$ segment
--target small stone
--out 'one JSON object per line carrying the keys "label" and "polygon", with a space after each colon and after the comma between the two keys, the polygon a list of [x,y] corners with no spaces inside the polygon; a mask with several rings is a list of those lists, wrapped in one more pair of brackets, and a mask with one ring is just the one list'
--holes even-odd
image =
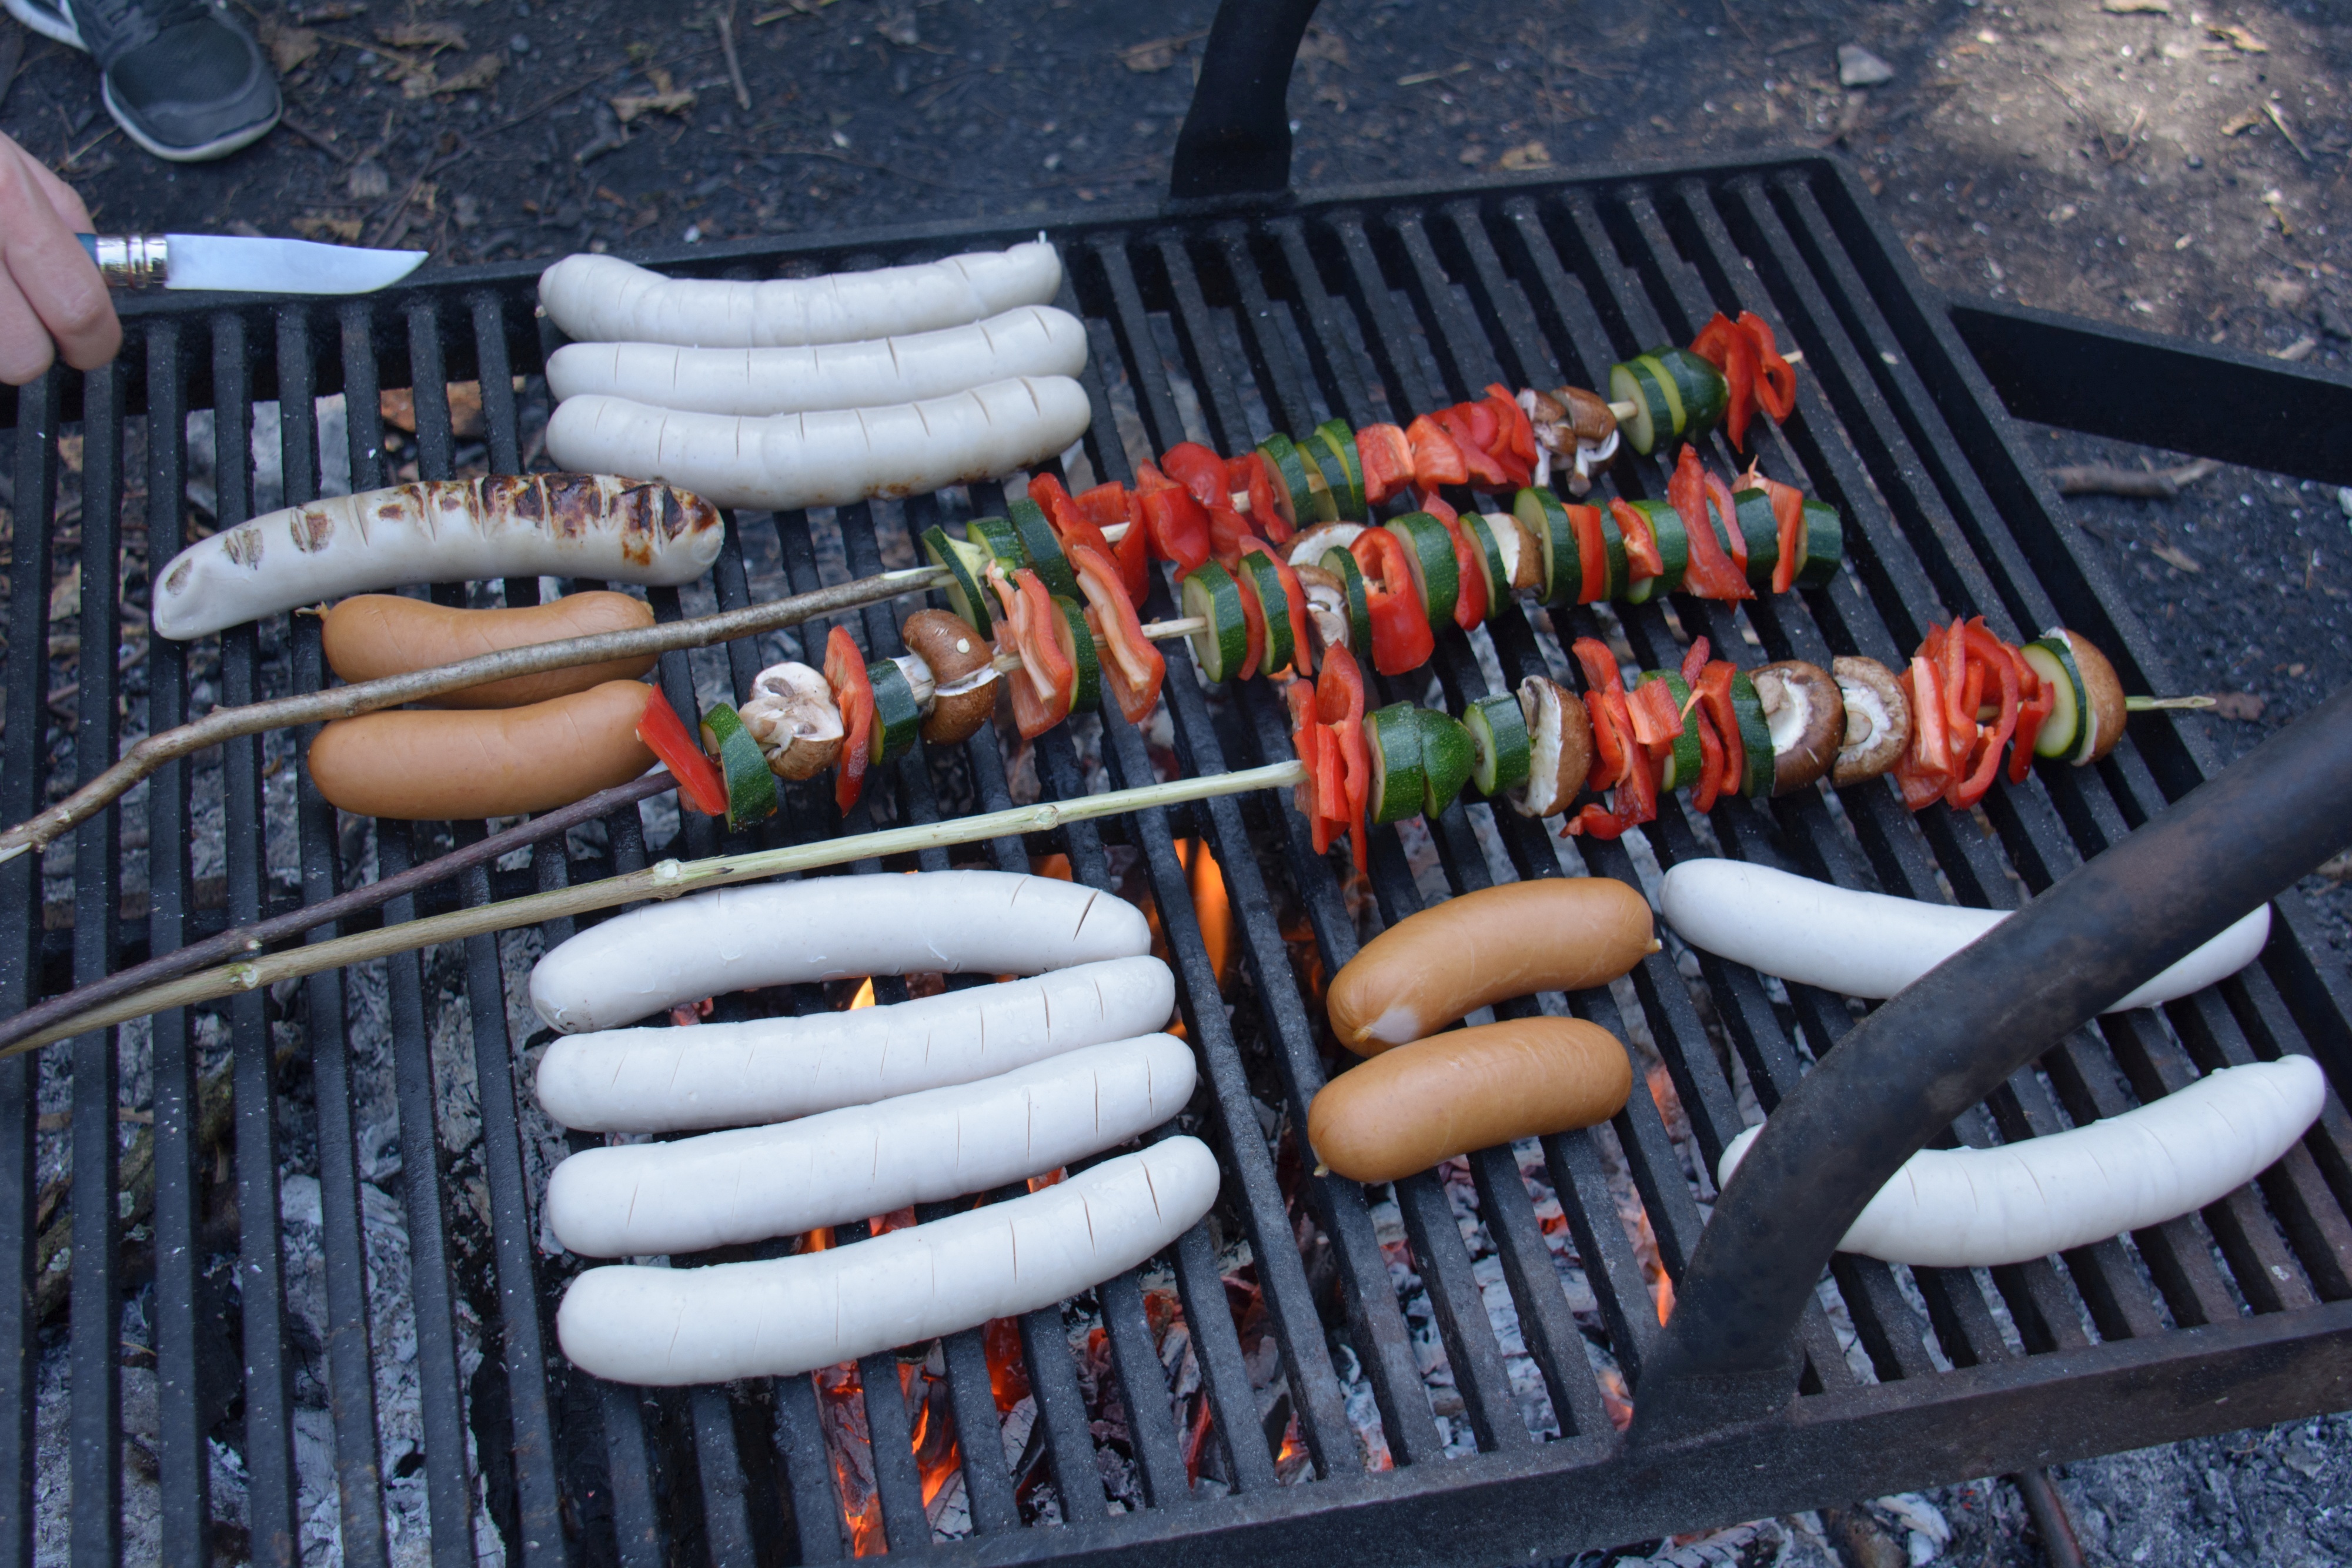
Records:
{"label": "small stone", "polygon": [[1878,85],[1892,80],[1897,72],[1888,62],[1861,46],[1849,44],[1838,47],[1840,82],[1846,88],[1859,88]]}

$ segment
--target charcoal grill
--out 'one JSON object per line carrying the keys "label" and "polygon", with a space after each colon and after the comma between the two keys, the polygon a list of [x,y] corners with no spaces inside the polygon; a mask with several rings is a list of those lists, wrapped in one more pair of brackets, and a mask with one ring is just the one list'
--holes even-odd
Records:
{"label": "charcoal grill", "polygon": [[[1680,1346],[1675,1377],[1644,1385],[1666,1341],[1634,1238],[1646,1230],[1667,1276],[1719,1305],[1726,1283],[1820,1259],[1719,1258],[1708,1281],[1685,1277],[1743,1092],[1768,1111],[1857,1022],[1836,998],[1673,949],[1619,988],[1515,1004],[1585,1018],[1654,1046],[1662,1075],[1605,1129],[1541,1141],[1560,1216],[1539,1218],[1519,1159],[1486,1150],[1468,1162],[1477,1224],[1433,1174],[1394,1185],[1402,1240],[1380,1233],[1390,1195],[1300,1173],[1297,1128],[1330,1069],[1307,965],[1328,973],[1360,940],[1348,888],[1271,795],[1078,825],[905,863],[1026,868],[1062,854],[1098,887],[1131,856],[1149,888],[1203,1066],[1197,1118],[1226,1172],[1219,1210],[1155,1267],[1189,1324],[1216,1485],[1190,1480],[1144,1282],[1132,1273],[1091,1302],[1125,1406],[1136,1505],[1112,1511],[1065,1315],[1018,1325],[1055,1522],[1037,1522],[999,1451],[989,1351],[977,1331],[945,1343],[971,1535],[934,1545],[893,1356],[869,1358],[866,1457],[890,1552],[973,1562],[1477,1563],[1544,1556],[2352,1406],[2352,1126],[2336,1099],[2306,1142],[2255,1185],[2194,1216],[2059,1258],[1973,1273],[1834,1258],[1734,1397]],[[1837,504],[1854,570],[1825,588],[1738,609],[1681,601],[1622,616],[1646,666],[1703,632],[1742,664],[1840,652],[1896,659],[1953,613],[1981,613],[2003,637],[2064,621],[2114,653],[2127,685],[2163,691],[2168,672],[2020,444],[2017,415],[2352,482],[2352,390],[2295,369],[1981,302],[1924,287],[1843,164],[1825,156],[1292,199],[1280,69],[1311,6],[1226,7],[1166,206],[1048,225],[1095,355],[1085,454],[1095,476],[1186,438],[1236,451],[1268,429],[1366,423],[1465,397],[1487,382],[1595,384],[1608,364],[1753,308],[1805,350],[1798,414],[1760,440],[1776,472]],[[0,1061],[0,1564],[34,1557],[35,1473],[69,1472],[76,1564],[112,1563],[124,1456],[118,1303],[151,1270],[153,1432],[166,1562],[294,1562],[299,1520],[292,1368],[281,1274],[277,1032],[298,1024],[329,1261],[325,1391],[342,1552],[377,1564],[412,1549],[386,1540],[345,979],[223,1003],[233,1094],[226,1156],[200,1126],[194,1013],[152,1023],[152,1138],[143,1171],[120,1156],[116,1030],[67,1051],[72,1107],[68,1187],[36,1182],[37,1067]],[[425,968],[417,955],[390,964],[403,1203],[412,1254],[422,1459],[435,1563],[834,1561],[850,1552],[810,1378],[648,1396],[572,1374],[555,1351],[552,1305],[572,1265],[541,1251],[498,943],[464,945],[460,988],[482,1124],[478,1187],[451,1176],[437,1129]],[[124,676],[113,570],[83,570],[79,618],[51,619],[49,584],[67,559],[166,559],[185,539],[186,415],[213,411],[217,523],[251,513],[255,406],[279,408],[289,501],[316,491],[316,398],[340,392],[355,488],[387,482],[379,392],[412,387],[425,477],[455,471],[449,382],[479,382],[491,471],[525,465],[515,377],[546,349],[525,264],[445,274],[343,304],[137,300],[111,365],[51,374],[0,404],[14,433],[4,820],[89,777],[117,743]],[[1537,824],[1458,804],[1420,837],[1374,833],[1369,889],[1381,923],[1497,879],[1580,871],[1642,884],[1660,864],[1721,852],[1928,900],[2010,908],[2121,839],[2219,769],[2194,721],[2137,720],[2120,750],[2093,769],[2042,769],[1980,819],[1911,816],[1882,788],[1727,803],[1701,820],[1678,798],[1639,841],[1572,849]],[[73,895],[46,909],[31,857],[0,865],[0,1009],[221,925],[318,901],[345,877],[334,812],[303,781],[296,832],[273,847],[262,747],[226,747],[220,897],[192,873],[191,765],[110,811],[49,860]],[[2263,960],[2216,990],[2074,1030],[1953,1124],[1979,1145],[2056,1131],[2179,1087],[2198,1071],[2315,1053],[2342,1087],[2352,1040],[2343,977],[2303,904],[2283,894]],[[805,514],[731,517],[711,588],[721,608],[771,551],[803,591],[836,528],[846,572],[877,570],[911,529],[1000,507],[995,488]],[[846,821],[797,787],[761,842],[1006,805],[1016,774],[985,732],[953,756],[916,755]],[[185,718],[191,659],[216,663],[219,701],[318,686],[315,622],[296,619],[192,648],[145,643],[148,723]],[[385,918],[533,890],[721,846],[695,819],[672,846],[646,841],[634,810],[519,868],[476,870]],[[1287,756],[1285,714],[1265,683],[1206,693],[1171,646],[1168,708],[1188,772],[1207,774]],[[1023,237],[1010,227],[917,227],[652,257],[705,276],[909,261]],[[1609,630],[1589,611],[1501,613],[1481,635],[1444,637],[1427,674],[1454,707]],[[1221,865],[1239,970],[1222,998],[1183,844]],[[70,1210],[69,1310],[37,1322],[36,1238],[47,1205]],[[1245,1246],[1262,1300],[1272,1379],[1253,1373],[1220,1270]],[[69,1356],[67,1452],[35,1456],[38,1366]],[[1152,777],[1147,738],[1111,715],[1098,740],[1114,785]],[[211,1529],[208,1489],[225,1453],[243,1470],[247,1531]],[[1069,726],[1037,746],[1047,797],[1088,786]],[[1581,1322],[1545,1238],[1564,1224],[1598,1310]],[[60,436],[79,435],[79,516],[59,519]],[[1643,1421],[1619,1434],[1595,1365],[1605,1351]],[[126,835],[146,833],[144,910],[122,904]],[[52,699],[51,638],[79,636],[70,702]],[[898,652],[896,608],[855,614],[875,654]],[[404,825],[375,829],[380,869],[405,863],[420,841]],[[2326,853],[2324,825],[2282,822],[2306,862]],[[687,655],[659,677],[680,706],[693,699]],[[1658,493],[1654,462],[1626,463],[1619,482]],[[1640,1224],[1629,1228],[1610,1179],[1629,1172]]]}

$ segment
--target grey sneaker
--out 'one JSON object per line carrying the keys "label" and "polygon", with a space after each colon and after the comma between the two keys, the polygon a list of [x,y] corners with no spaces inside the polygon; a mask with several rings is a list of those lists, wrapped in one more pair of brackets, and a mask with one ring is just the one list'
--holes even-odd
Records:
{"label": "grey sneaker", "polygon": [[92,54],[100,68],[103,101],[113,119],[134,141],[161,159],[194,162],[224,156],[257,140],[276,125],[282,109],[278,90],[268,60],[252,36],[220,9],[201,0],[0,0],[8,12],[29,29]]}

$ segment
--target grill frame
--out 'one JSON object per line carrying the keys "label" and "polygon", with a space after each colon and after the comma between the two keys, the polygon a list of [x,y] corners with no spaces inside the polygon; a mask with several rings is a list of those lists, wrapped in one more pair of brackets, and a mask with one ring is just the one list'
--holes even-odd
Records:
{"label": "grill frame", "polygon": [[[1445,1458],[1390,1274],[1360,1188],[1307,1177],[1300,1192],[1347,1285],[1343,1323],[1319,1312],[1251,1099],[1274,1088],[1295,1124],[1325,1071],[1259,848],[1282,843],[1274,886],[1304,907],[1328,967],[1352,951],[1357,925],[1302,821],[1261,796],[995,841],[983,862],[1024,871],[1035,853],[1066,853],[1075,875],[1108,886],[1108,843],[1139,852],[1171,946],[1226,1204],[1251,1244],[1316,1479],[1277,1486],[1208,1234],[1195,1229],[1170,1266],[1192,1325],[1234,1496],[1183,1498],[1181,1454],[1158,1402],[1129,1401],[1148,1508],[1060,1529],[1020,1526],[1006,1478],[965,1465],[977,1535],[937,1549],[976,1562],[1090,1560],[1486,1562],[1543,1555],[2352,1406],[2352,1228],[2344,1217],[2347,1147],[2341,1103],[2263,1194],[2136,1244],[2179,1323],[2168,1328],[2116,1241],[2068,1260],[1992,1272],[2028,1354],[2012,1349],[1973,1282],[1920,1278],[1943,1372],[1884,1266],[1841,1258],[1832,1268],[1881,1381],[1857,1382],[1817,1303],[1798,1329],[1811,1369],[1803,1396],[1770,1418],[1629,1452],[1581,1363],[1582,1341],[1508,1157],[1473,1157],[1484,1212],[1521,1329],[1574,1436],[1538,1441],[1519,1419],[1471,1264],[1444,1193],[1423,1175],[1396,1186],[1479,1454]],[[2105,341],[2118,363],[2180,351],[2079,322],[2035,338],[2034,322],[1920,284],[1843,164],[1824,157],[1626,171],[1447,192],[1380,188],[1173,220],[1145,208],[1050,223],[1089,325],[1097,475],[1129,479],[1106,368],[1121,367],[1154,451],[1191,435],[1232,449],[1330,413],[1359,423],[1468,394],[1495,376],[1591,382],[1633,348],[1687,336],[1717,302],[1759,310],[1807,350],[1799,417],[1761,435],[1777,470],[1845,508],[1864,568],[1800,606],[1690,606],[1689,629],[1746,663],[1916,643],[1930,609],[1982,611],[2005,635],[2063,618],[2114,653],[2126,685],[2164,689],[2155,645],[2018,446],[2002,393],[2042,415],[2063,407],[2032,389],[2055,346]],[[839,1555],[810,1381],[650,1396],[566,1376],[545,1315],[494,942],[466,945],[509,1444],[478,1443],[509,1552],[531,1561],[724,1562]],[[484,383],[488,458],[494,472],[520,465],[509,375],[544,355],[524,298],[535,265],[446,274],[422,286],[335,306],[142,298],[125,303],[129,346],[113,367],[53,373],[0,406],[16,422],[17,518],[58,477],[58,424],[85,420],[84,484],[120,455],[121,421],[215,407],[219,517],[244,516],[255,402],[279,397],[289,502],[318,478],[310,397],[351,392],[354,488],[383,480],[377,387],[414,386],[425,477],[455,462],[444,383]],[[1813,875],[1938,897],[1939,872],[1966,902],[2012,905],[2217,769],[2194,725],[2141,719],[2117,757],[2091,772],[2038,776],[1987,802],[1998,842],[1855,791],[1849,839],[1820,796],[1717,808],[1708,830],[1728,852],[1782,860]],[[2077,1032],[2044,1060],[2062,1101],[2116,1111],[2116,1059],[2136,1097],[2278,1049],[2313,1049],[2340,1086],[2352,1064],[2352,1010],[2292,892],[2260,970],[2168,1010]],[[156,1326],[167,1561],[205,1562],[206,1278],[195,1230],[197,1082],[184,1014],[155,1031]],[[282,1558],[296,1539],[268,1026],[259,997],[228,1002],[240,1212],[251,1542],[256,1559]],[[0,1445],[16,1444],[19,1485],[0,1493],[0,1564],[31,1561],[35,1081],[25,1059],[0,1063]],[[408,1186],[436,1562],[469,1562],[467,1455],[484,1397],[459,1375],[440,1180]],[[0,1007],[102,971],[140,946],[118,919],[120,809],[80,830],[74,934],[47,968],[31,856],[0,866]],[[1599,1139],[1545,1140],[1546,1162],[1630,1381],[1658,1335],[1636,1258],[1610,1200]],[[70,1050],[77,1143],[73,1300],[112,1301],[122,1269],[111,1126],[115,1030]],[[345,1269],[328,1310],[345,1552],[387,1562],[362,1301]],[[1633,975],[1637,1015],[1656,1038],[1708,1166],[1740,1123],[1693,994],[1666,955]],[[1029,226],[920,225],[821,241],[700,247],[652,259],[669,271],[871,264],[1020,238]],[[1189,773],[1287,755],[1286,725],[1263,683],[1214,706],[1171,650],[1170,706]],[[1086,1409],[1057,1312],[1020,1326],[1058,1492],[1100,1508]],[[120,1489],[112,1313],[77,1309],[68,1329],[78,1496]],[[1712,958],[1697,964],[1728,1047],[1769,1110],[1804,1062],[1756,977]],[[1678,1279],[1701,1217],[1644,1084],[1612,1130]],[[1255,1020],[1237,1037],[1218,994],[1176,842],[1200,837],[1217,854],[1240,929]],[[44,731],[46,598],[11,599],[6,779],[0,801],[17,821],[36,803],[18,737]],[[150,785],[147,937],[156,946],[199,930],[185,855],[157,854],[184,830],[191,764]],[[436,1168],[421,958],[392,963],[406,1169]],[[1356,1351],[1380,1405],[1397,1469],[1353,1474],[1353,1441],[1326,1342],[1336,1327]],[[887,1530],[912,1533],[920,1511],[902,1402],[868,1397]],[[306,983],[314,1097],[348,1115],[340,974]],[[471,874],[427,908],[645,863],[634,812],[601,862]],[[320,1161],[330,1254],[355,1259],[362,1236],[348,1124]],[[171,439],[148,443],[147,526],[152,559],[176,545],[184,457]],[[2183,445],[2340,479],[2335,450],[2204,429]],[[1122,1387],[1157,1365],[1133,1276],[1102,1293]],[[331,810],[301,789],[299,861],[306,902],[332,892],[339,873]],[[2059,1124],[2031,1071],[1958,1130],[2013,1136]],[[1452,893],[1491,875],[1471,808],[1433,824]],[[1371,888],[1384,923],[1421,901],[1393,831],[1376,834]],[[959,1417],[993,1415],[977,1331],[946,1344]],[[262,912],[257,829],[228,838],[230,917]],[[1477,653],[1458,633],[1443,638],[1433,670],[1452,706],[1487,688]],[[1003,758],[983,736],[958,764],[980,810],[1010,804]],[[259,821],[263,747],[229,747],[231,823]],[[150,640],[152,722],[185,702],[185,650]],[[821,790],[793,789],[760,842],[834,827]],[[1790,988],[1790,1016],[1812,1040],[1835,1040],[1852,1020],[1839,1000]],[[1523,611],[1491,623],[1505,674],[1549,657]],[[1150,777],[1142,737],[1113,716],[1102,759],[1115,784]],[[77,1563],[121,1554],[115,1508],[76,1510]],[[1498,820],[1515,874],[1560,874],[1539,829]],[[223,640],[223,701],[267,673],[250,631]],[[789,586],[817,582],[805,517],[775,519]],[[1646,835],[1660,861],[1698,853],[1704,840],[1679,802]],[[1049,798],[1085,787],[1068,732],[1037,747]],[[902,821],[940,810],[920,755],[890,781]],[[112,554],[119,486],[98,482],[80,548]],[[2291,406],[2304,373],[2239,366],[2247,398]],[[843,508],[853,574],[880,567],[870,507]],[[300,685],[322,676],[315,622],[295,622],[283,661]],[[720,609],[747,602],[739,517],[713,581]],[[873,657],[898,651],[895,612],[869,606],[850,622]],[[16,528],[11,572],[49,577],[48,528]],[[1644,664],[1676,645],[1658,611],[1624,617]],[[83,647],[111,643],[115,606],[97,591],[82,602]],[[82,734],[113,724],[110,672],[79,696]],[[1607,992],[1550,999],[1623,1034]],[[1585,845],[1599,873],[1641,882],[1625,847]],[[671,852],[705,855],[721,846],[691,819]],[[665,658],[667,692],[690,701],[688,657]],[[1171,358],[1193,390],[1195,415],[1160,367]],[[751,649],[729,650],[740,695]]]}

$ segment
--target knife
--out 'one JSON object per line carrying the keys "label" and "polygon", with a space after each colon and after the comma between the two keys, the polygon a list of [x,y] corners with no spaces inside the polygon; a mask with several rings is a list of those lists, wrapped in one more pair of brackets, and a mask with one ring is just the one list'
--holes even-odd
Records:
{"label": "knife", "polygon": [[129,287],[160,284],[170,289],[349,296],[376,290],[401,280],[425,260],[428,252],[363,248],[280,238],[171,234],[121,236],[78,235],[82,246],[110,284]]}

